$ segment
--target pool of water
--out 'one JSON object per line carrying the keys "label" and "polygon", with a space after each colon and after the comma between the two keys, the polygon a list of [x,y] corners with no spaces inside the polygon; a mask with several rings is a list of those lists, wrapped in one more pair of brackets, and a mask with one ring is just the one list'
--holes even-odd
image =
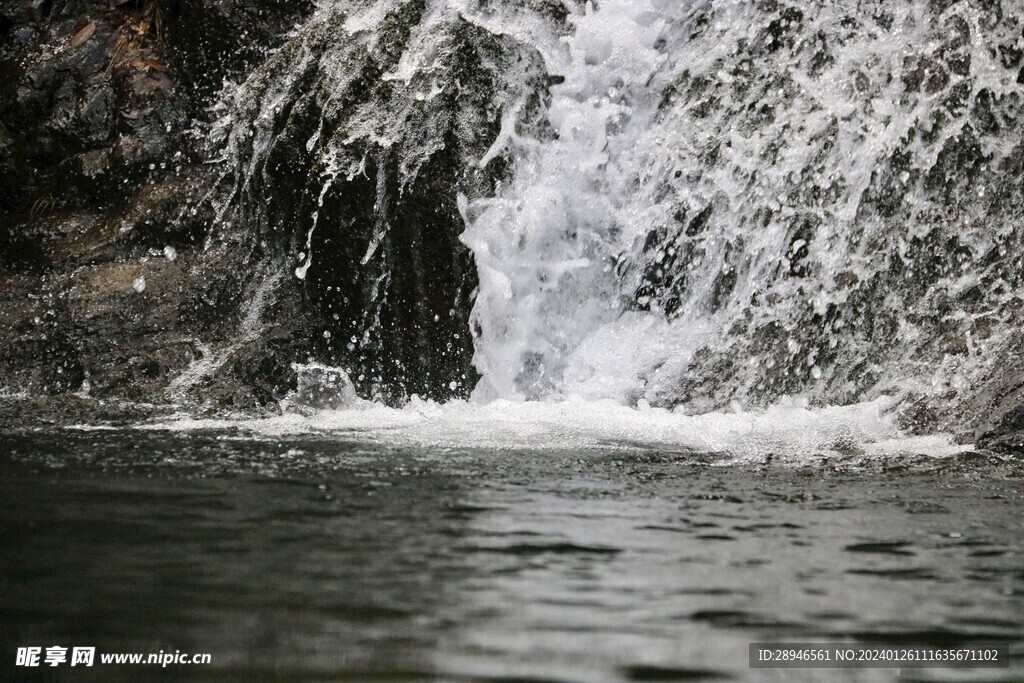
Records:
{"label": "pool of water", "polygon": [[[230,429],[164,430],[9,427],[0,439],[0,654],[7,679],[18,646],[95,646],[98,652],[210,652],[211,665],[155,667],[110,666],[47,672],[66,679],[621,681],[672,680],[1020,680],[1024,675],[1024,466],[1011,459],[979,454],[822,462],[801,466],[758,463],[724,464],[720,457],[670,448],[500,449],[384,445],[336,435],[262,437]],[[1009,670],[752,670],[747,667],[747,643],[768,640],[955,644],[1009,642],[1014,659]]]}

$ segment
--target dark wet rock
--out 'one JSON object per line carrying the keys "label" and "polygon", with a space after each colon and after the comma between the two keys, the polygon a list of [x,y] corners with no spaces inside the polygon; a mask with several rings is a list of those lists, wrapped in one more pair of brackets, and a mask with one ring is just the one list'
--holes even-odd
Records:
{"label": "dark wet rock", "polygon": [[349,407],[355,404],[358,399],[355,387],[346,372],[342,369],[318,365],[300,365],[295,368],[297,372],[297,389],[288,399],[289,408],[305,413],[318,410],[336,410]]}
{"label": "dark wet rock", "polygon": [[[439,21],[427,20],[427,5],[402,2],[375,19],[380,24],[351,34],[343,27],[350,14],[342,4],[305,27],[249,79],[236,95],[227,147],[237,176],[230,205],[234,218],[258,230],[262,240],[287,247],[279,252],[292,263],[308,309],[317,314],[320,323],[309,331],[317,341],[314,357],[321,363],[348,368],[361,395],[400,404],[413,394],[441,400],[467,395],[476,382],[468,317],[477,278],[469,252],[457,238],[464,228],[458,198],[488,196],[506,171],[507,161],[499,156],[484,168],[479,164],[500,131],[501,114],[521,98],[528,98],[519,125],[536,126],[549,79],[534,48],[476,25],[448,10]],[[390,76],[429,39],[436,64],[430,69],[413,69],[408,78]]]}
{"label": "dark wet rock", "polygon": [[60,304],[37,278],[30,275],[16,274],[0,277],[0,296],[3,304],[0,310],[0,364],[4,369],[4,388],[45,395],[77,390],[81,385],[84,374],[71,340],[62,326]]}
{"label": "dark wet rock", "polygon": [[99,400],[78,395],[66,393],[58,396],[36,397],[0,397],[0,427],[8,433],[15,433],[27,427],[34,429],[49,426],[63,426],[81,424],[132,425],[142,420],[156,418],[170,414],[171,408],[117,400]]}
{"label": "dark wet rock", "polygon": [[981,390],[974,395],[968,406],[974,427],[972,438],[980,447],[992,450],[1024,454],[1024,357],[1020,352],[1024,336],[1018,329],[1014,334],[996,362],[984,378]]}
{"label": "dark wet rock", "polygon": [[[49,345],[73,361],[74,371],[54,380],[49,359],[22,319],[0,311],[0,326],[7,329],[6,362],[26,370],[4,374],[11,388],[53,392],[87,389],[94,395],[154,400],[191,398],[208,405],[250,410],[273,404],[298,385],[293,364],[314,360],[348,368],[362,395],[400,403],[413,393],[440,399],[466,395],[475,382],[468,316],[476,280],[470,255],[457,238],[463,227],[457,197],[489,194],[507,166],[500,154],[483,170],[477,164],[497,135],[501,111],[529,90],[519,126],[539,125],[546,78],[537,53],[508,37],[491,33],[457,16],[436,28],[445,81],[418,78],[405,85],[381,75],[395,68],[426,10],[419,3],[406,3],[384,20],[386,39],[376,43],[361,35],[337,57],[341,13],[300,33],[250,77],[232,115],[238,126],[269,134],[270,145],[235,137],[231,162],[254,163],[256,174],[222,181],[219,169],[201,163],[209,151],[188,135],[226,79],[242,80],[312,5],[311,1],[137,0],[128,3],[56,2],[27,9],[23,4],[0,3],[11,26],[29,29],[32,39],[6,41],[0,55],[0,148],[0,183],[24,191],[0,198],[0,271],[27,278],[40,295],[58,302]],[[562,25],[568,15],[561,3],[532,0],[523,5]],[[299,266],[315,209],[319,223],[310,240],[314,259],[303,281],[290,275]],[[335,58],[350,62],[347,86],[338,87],[329,66]],[[346,168],[323,193],[321,179],[334,161]],[[287,92],[268,118],[261,115],[283,86]],[[294,72],[295,56],[309,53],[306,69]],[[319,128],[322,146],[306,147]],[[274,273],[288,276],[261,289]]]}
{"label": "dark wet rock", "polygon": [[252,66],[266,56],[269,48],[279,43],[282,36],[295,27],[297,19],[307,15],[313,8],[314,0],[252,0],[245,2],[230,0],[164,0],[164,25],[169,40],[176,48],[169,57],[178,75],[178,83],[192,94],[198,102],[207,103],[221,88],[225,79],[240,80]]}

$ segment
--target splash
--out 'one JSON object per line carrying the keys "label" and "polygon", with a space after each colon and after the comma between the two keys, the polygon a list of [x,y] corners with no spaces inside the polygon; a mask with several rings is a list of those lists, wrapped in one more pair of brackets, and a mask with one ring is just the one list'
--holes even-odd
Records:
{"label": "splash", "polygon": [[946,458],[971,450],[970,446],[956,445],[947,434],[908,438],[893,424],[890,401],[883,400],[851,406],[811,409],[805,400],[788,399],[764,411],[712,413],[693,416],[647,406],[637,410],[609,401],[577,401],[549,402],[496,400],[484,405],[460,400],[443,404],[416,399],[400,410],[359,399],[347,409],[311,413],[293,412],[277,417],[250,420],[196,419],[184,416],[147,425],[146,429],[180,431],[233,430],[242,438],[274,439],[309,434],[401,448],[519,451],[640,452],[652,449],[687,459],[694,455],[711,456],[709,464],[730,465],[770,464],[785,466],[816,466],[841,463],[854,467],[872,460],[914,456],[927,452],[929,458]]}
{"label": "splash", "polygon": [[188,392],[212,376],[224,366],[241,347],[257,339],[266,331],[263,316],[268,306],[272,304],[274,292],[282,279],[282,273],[273,272],[263,277],[258,277],[248,297],[248,302],[234,338],[230,344],[216,349],[198,339],[192,341],[199,350],[199,355],[190,365],[168,385],[167,392],[170,397],[180,403],[187,403],[189,399]]}

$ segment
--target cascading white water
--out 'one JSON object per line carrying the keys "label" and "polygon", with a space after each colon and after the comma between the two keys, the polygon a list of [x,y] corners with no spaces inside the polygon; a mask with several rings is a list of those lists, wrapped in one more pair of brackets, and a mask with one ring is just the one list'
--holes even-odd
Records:
{"label": "cascading white water", "polygon": [[612,1],[595,10],[591,4],[573,18],[574,30],[559,49],[546,49],[551,73],[564,75],[564,82],[551,88],[553,97],[547,115],[557,139],[543,142],[511,135],[504,140],[516,160],[514,181],[496,198],[479,200],[466,206],[467,229],[462,238],[475,254],[481,283],[473,317],[478,333],[474,361],[483,376],[474,396],[478,398],[559,398],[570,392],[588,398],[622,398],[635,391],[644,374],[667,355],[680,358],[686,340],[663,341],[665,324],[656,314],[623,313],[627,298],[615,269],[617,255],[631,248],[654,206],[629,205],[624,194],[638,180],[630,149],[657,117],[659,94],[649,84],[668,57],[657,47],[668,27],[664,3]]}
{"label": "cascading white water", "polygon": [[[1007,330],[996,330],[978,344],[977,318],[1009,320],[1006,304],[1021,295],[1019,280],[983,259],[1018,247],[1022,226],[995,203],[1013,188],[997,186],[1018,141],[997,128],[984,130],[985,105],[1010,122],[1020,109],[1022,87],[995,45],[1018,45],[1016,21],[974,3],[848,3],[820,1],[758,7],[754,3],[603,0],[571,14],[572,34],[543,50],[549,71],[565,78],[552,88],[548,116],[556,139],[509,135],[500,139],[514,160],[515,176],[495,197],[466,203],[464,241],[473,250],[480,272],[480,290],[473,313],[480,399],[606,398],[631,405],[642,399],[663,405],[690,402],[696,408],[802,390],[829,402],[859,400],[911,385],[926,394],[945,395],[986,371]],[[715,401],[683,391],[695,349],[729,362],[704,384],[726,385]],[[966,354],[937,353],[926,341],[938,333],[968,340]],[[969,311],[958,303],[984,273],[996,282]],[[866,327],[895,320],[902,348]],[[885,279],[896,266],[904,270],[894,291]],[[962,313],[935,318],[952,305]]]}

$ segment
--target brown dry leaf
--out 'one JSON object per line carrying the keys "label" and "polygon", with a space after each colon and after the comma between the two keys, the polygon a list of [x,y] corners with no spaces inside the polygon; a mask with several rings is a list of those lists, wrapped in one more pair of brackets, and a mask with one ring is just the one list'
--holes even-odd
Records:
{"label": "brown dry leaf", "polygon": [[70,44],[71,48],[76,48],[84,44],[92,37],[96,30],[96,22],[90,22],[76,33],[73,36]]}
{"label": "brown dry leaf", "polygon": [[131,67],[142,72],[155,71],[162,73],[166,73],[168,69],[166,65],[154,59],[133,59],[131,62]]}
{"label": "brown dry leaf", "polygon": [[128,21],[128,27],[139,36],[144,36],[149,30],[150,26],[150,22],[144,18],[138,21]]}

